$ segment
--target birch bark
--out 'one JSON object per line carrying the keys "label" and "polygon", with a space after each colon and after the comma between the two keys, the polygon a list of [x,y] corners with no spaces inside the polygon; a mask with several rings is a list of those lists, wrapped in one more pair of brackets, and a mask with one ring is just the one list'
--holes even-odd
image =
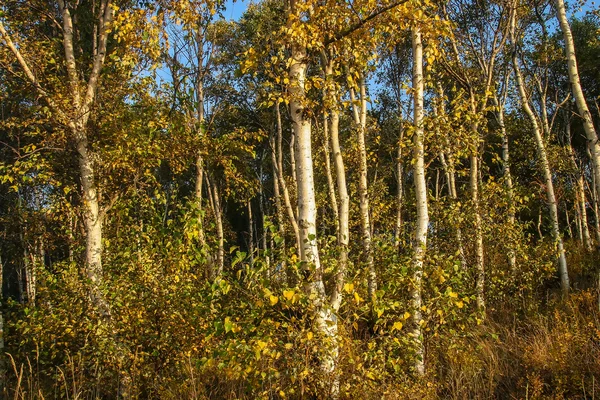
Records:
{"label": "birch bark", "polygon": [[600,145],[589,108],[581,86],[579,75],[576,55],[574,42],[570,26],[567,18],[564,0],[555,0],[555,4],[557,15],[564,39],[568,66],[568,71],[571,88],[580,115],[583,120],[583,124],[591,156],[593,174],[595,179],[596,192],[600,194]]}
{"label": "birch bark", "polygon": [[424,131],[423,127],[424,109],[423,93],[424,89],[423,76],[423,49],[420,28],[414,27],[412,33],[413,59],[413,85],[414,119],[415,132],[413,138],[414,180],[417,209],[417,219],[415,228],[414,251],[412,260],[413,274],[412,305],[414,326],[412,334],[414,338],[416,348],[415,369],[418,376],[423,376],[425,371],[423,335],[421,327],[422,321],[421,309],[422,303],[422,281],[424,260],[426,251],[429,219],[426,181],[425,176],[424,153]]}
{"label": "birch bark", "polygon": [[559,275],[561,283],[561,289],[565,295],[569,292],[569,283],[568,270],[562,237],[559,226],[557,205],[552,178],[552,174],[548,160],[545,145],[537,119],[533,111],[530,106],[525,89],[522,75],[516,53],[513,54],[513,66],[515,74],[517,86],[522,106],[532,125],[537,146],[539,161],[541,165],[545,180],[547,201],[552,225],[553,238],[556,244],[558,250],[559,270]]}

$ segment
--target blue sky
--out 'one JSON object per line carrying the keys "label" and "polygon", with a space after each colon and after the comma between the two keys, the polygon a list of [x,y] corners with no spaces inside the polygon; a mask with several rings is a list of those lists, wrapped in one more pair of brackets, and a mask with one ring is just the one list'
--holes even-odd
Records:
{"label": "blue sky", "polygon": [[240,18],[240,17],[246,9],[248,5],[253,1],[250,0],[227,0],[225,4],[225,10],[222,15],[228,20],[236,20]]}

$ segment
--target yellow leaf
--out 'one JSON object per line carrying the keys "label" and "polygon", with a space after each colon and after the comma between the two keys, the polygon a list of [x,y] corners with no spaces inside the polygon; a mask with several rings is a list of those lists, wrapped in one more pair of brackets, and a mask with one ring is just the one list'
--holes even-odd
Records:
{"label": "yellow leaf", "polygon": [[293,290],[284,290],[283,293],[284,298],[288,300],[288,301],[292,301],[293,297],[294,297],[295,291]]}
{"label": "yellow leaf", "polygon": [[405,321],[406,320],[412,315],[408,312],[405,312],[404,317]]}
{"label": "yellow leaf", "polygon": [[361,299],[362,300],[358,293],[356,292],[354,292],[354,298],[357,304],[360,303]]}
{"label": "yellow leaf", "polygon": [[267,345],[269,343],[258,340],[257,342],[257,346],[259,350],[263,350]]}

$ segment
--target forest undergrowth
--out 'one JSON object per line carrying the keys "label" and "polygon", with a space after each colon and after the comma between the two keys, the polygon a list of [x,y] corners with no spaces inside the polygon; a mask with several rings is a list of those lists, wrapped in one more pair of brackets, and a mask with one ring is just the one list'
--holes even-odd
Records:
{"label": "forest undergrowth", "polygon": [[[190,270],[168,271],[168,265],[154,265],[155,271],[123,270],[125,278],[111,283],[113,321],[109,327],[100,319],[92,317],[86,301],[85,284],[68,273],[43,276],[36,306],[11,303],[5,308],[7,353],[5,399],[106,399],[116,398],[181,399],[244,399],[327,398],[329,377],[321,375],[316,359],[322,339],[313,335],[305,295],[273,276],[271,289],[264,289],[264,268],[250,269],[244,254],[239,252],[233,256],[238,276],[221,278],[210,284]],[[576,288],[565,301],[553,277],[532,287],[504,288],[489,305],[487,319],[476,311],[469,296],[457,295],[456,276],[461,274],[450,263],[445,271],[428,266],[427,271],[437,275],[438,291],[426,304],[425,342],[427,371],[422,378],[411,372],[414,353],[408,329],[410,314],[399,303],[399,287],[383,288],[375,318],[370,313],[370,305],[363,301],[364,288],[345,286],[347,310],[340,316],[338,338],[341,350],[339,360],[340,398],[357,399],[594,399],[600,392],[600,322],[596,256],[579,249],[569,260]],[[263,265],[261,259],[254,259],[255,266]]]}

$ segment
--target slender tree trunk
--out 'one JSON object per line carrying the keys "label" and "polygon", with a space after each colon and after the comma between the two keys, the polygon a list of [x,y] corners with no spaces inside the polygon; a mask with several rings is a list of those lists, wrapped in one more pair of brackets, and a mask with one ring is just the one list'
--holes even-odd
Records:
{"label": "slender tree trunk", "polygon": [[559,274],[561,282],[561,288],[564,294],[568,294],[569,288],[569,283],[568,270],[562,237],[559,226],[557,203],[555,196],[551,169],[547,157],[545,146],[537,120],[534,113],[529,104],[522,77],[516,53],[513,53],[513,65],[519,94],[524,111],[528,116],[532,125],[537,146],[539,159],[543,172],[545,180],[547,200],[552,226],[553,238],[558,249],[559,269]]}
{"label": "slender tree trunk", "polygon": [[580,219],[580,238],[587,252],[591,252],[593,247],[588,225],[585,186],[584,176],[576,161],[574,151],[571,145],[569,143],[568,145],[571,161],[575,168],[577,185],[576,205]]}
{"label": "slender tree trunk", "polygon": [[403,220],[402,216],[403,194],[403,180],[404,170],[402,148],[402,144],[404,136],[404,130],[402,119],[399,127],[400,132],[397,150],[396,170],[397,178],[396,208],[395,244],[396,251],[400,249],[402,234]]}
{"label": "slender tree trunk", "polygon": [[[567,228],[569,235],[570,238],[573,238],[573,236],[570,219],[568,209],[568,207],[565,207],[565,214],[566,218]],[[540,240],[541,238],[541,232],[539,232],[539,226],[538,228],[538,232],[540,236]]]}
{"label": "slender tree trunk", "polygon": [[581,217],[579,203],[579,198],[577,195],[574,203],[575,211],[575,221],[577,230],[578,238],[579,241],[581,245],[584,245],[583,233],[582,228]]}
{"label": "slender tree trunk", "polygon": [[[278,177],[277,159],[276,155],[275,140],[272,134],[271,137],[271,155],[273,174],[273,185],[278,227],[278,233],[281,240],[280,245],[280,256],[274,259],[274,263],[278,258],[280,261],[281,269],[286,272],[286,250],[284,213],[281,196]],[[274,272],[278,273],[278,267],[276,264]]]}
{"label": "slender tree trunk", "polygon": [[328,190],[330,201],[330,207],[333,211],[335,223],[336,236],[339,240],[340,231],[338,203],[331,169],[331,165],[329,145],[329,141],[330,137],[328,123],[327,118],[324,114],[323,125],[324,139],[322,144],[322,148],[324,153],[326,174],[328,186]]}
{"label": "slender tree trunk", "polygon": [[[597,246],[600,247],[600,224],[598,204],[598,193],[596,189],[595,174],[591,174],[592,178],[592,190],[591,190],[593,202],[594,215],[595,219],[594,224],[595,222],[596,240]],[[587,150],[589,158],[590,155],[589,148]]]}
{"label": "slender tree trunk", "polygon": [[253,266],[254,264],[254,255],[255,251],[254,236],[254,222],[252,210],[251,200],[247,200],[247,208],[249,224],[248,240],[248,244],[250,261],[250,265]]}
{"label": "slender tree trunk", "polygon": [[[458,197],[457,195],[455,175],[455,166],[454,159],[450,147],[450,143],[447,135],[444,135],[444,142],[447,153],[448,151],[447,162],[444,152],[440,152],[440,160],[445,173],[448,186],[449,195],[452,201],[456,202]],[[459,256],[463,270],[466,270],[468,266],[465,254],[462,235],[462,231],[460,226],[457,226],[455,232]],[[441,118],[445,118],[446,112],[445,107],[443,86],[438,81],[437,88],[440,102],[439,110]]]}
{"label": "slender tree trunk", "polygon": [[[205,245],[204,221],[203,208],[203,189],[204,167],[204,163],[201,151],[199,149],[196,156],[196,167],[195,198],[198,214],[199,242],[202,249]],[[201,140],[204,133],[204,101],[202,71],[198,70],[197,74],[196,82],[197,102],[198,133]],[[198,69],[201,69],[203,59],[201,50],[201,46],[198,53]]]}
{"label": "slender tree trunk", "polygon": [[296,240],[298,254],[300,254],[302,244],[297,220],[292,203],[290,199],[289,191],[283,174],[282,137],[282,127],[281,116],[279,108],[279,103],[277,103],[275,110],[276,110],[277,130],[277,152],[278,152],[276,165],[277,167],[277,178],[280,184],[283,194],[284,203]]}
{"label": "slender tree trunk", "polygon": [[[484,292],[485,288],[485,276],[484,253],[483,238],[482,221],[479,200],[479,190],[478,179],[479,161],[477,151],[470,155],[470,181],[471,199],[474,207],[475,225],[476,264],[476,292],[477,306],[478,310],[485,312],[485,296]],[[472,124],[472,128],[474,132],[478,131],[477,124]]]}
{"label": "slender tree trunk", "polygon": [[[514,199],[514,193],[512,177],[510,166],[510,161],[509,142],[504,119],[504,98],[501,105],[497,95],[494,95],[492,99],[496,108],[496,118],[500,128],[500,132],[502,143],[502,162],[504,182],[508,196],[508,223],[512,229],[515,225],[515,221],[516,211]],[[516,271],[516,253],[510,243],[507,256],[510,269],[514,275]],[[508,83],[508,77],[505,80],[505,87]]]}
{"label": "slender tree trunk", "polygon": [[[347,187],[345,168],[339,138],[339,121],[338,96],[332,88],[329,93],[330,99],[333,103],[330,113],[330,122],[331,146],[333,154],[335,172],[340,203],[339,204],[339,229],[338,242],[339,250],[338,267],[336,275],[335,284],[331,297],[331,304],[334,311],[337,312],[341,304],[343,286],[347,270],[348,258],[349,230],[349,197]],[[329,66],[326,72],[328,76],[333,76],[333,72],[331,66]]]}
{"label": "slender tree trunk", "polygon": [[260,217],[262,233],[261,240],[262,248],[262,252],[267,269],[267,274],[270,279],[271,274],[270,263],[270,258],[267,252],[268,248],[268,241],[267,237],[268,233],[265,224],[266,217],[264,200],[263,171],[263,160],[261,156],[261,161],[259,169],[259,205]]}
{"label": "slender tree trunk", "polygon": [[360,96],[359,100],[360,106],[360,110],[355,104],[353,90],[351,90],[351,96],[355,116],[358,127],[357,137],[359,154],[359,183],[358,188],[360,201],[359,206],[361,221],[362,244],[366,260],[367,270],[367,282],[369,299],[373,308],[376,300],[377,283],[372,246],[371,225],[369,213],[368,181],[367,155],[365,138],[366,132],[367,100],[366,97],[366,84],[363,76],[361,77],[360,84]]}
{"label": "slender tree trunk", "polygon": [[591,252],[593,248],[592,241],[589,230],[587,214],[587,206],[585,184],[585,178],[583,172],[583,168],[580,168],[576,159],[574,150],[571,144],[572,140],[570,121],[570,106],[566,109],[569,113],[565,129],[566,145],[568,148],[570,159],[575,171],[576,176],[575,177],[577,183],[576,188],[576,204],[579,220],[579,230],[580,240],[583,244],[586,251]]}
{"label": "slender tree trunk", "polygon": [[218,185],[214,178],[212,178],[205,174],[207,182],[207,187],[209,191],[210,204],[214,215],[217,238],[217,248],[215,260],[211,268],[210,274],[210,278],[214,279],[222,275],[224,264],[224,237],[221,200]]}
{"label": "slender tree trunk", "polygon": [[564,0],[555,0],[557,15],[564,38],[566,55],[568,64],[568,71],[571,88],[573,94],[578,108],[579,114],[583,120],[583,124],[587,139],[591,155],[592,167],[592,172],[595,178],[596,192],[600,194],[600,145],[589,108],[582,89],[580,81],[577,62],[574,42],[571,30],[566,14]]}
{"label": "slender tree trunk", "polygon": [[28,303],[35,304],[37,289],[37,270],[43,265],[44,253],[43,245],[39,239],[35,239],[34,245],[32,251],[26,250],[25,271],[25,279],[26,295]]}
{"label": "slender tree trunk", "polygon": [[428,228],[429,222],[427,192],[424,159],[424,132],[423,128],[424,110],[423,93],[424,89],[423,74],[423,49],[420,28],[414,27],[412,31],[413,63],[413,88],[414,110],[414,125],[415,129],[413,139],[414,180],[417,209],[417,219],[415,228],[414,249],[412,262],[413,272],[412,305],[414,327],[413,332],[416,348],[415,369],[418,376],[423,376],[425,372],[423,333],[421,328],[422,320],[421,310],[422,304],[422,285],[423,267],[427,244]]}

